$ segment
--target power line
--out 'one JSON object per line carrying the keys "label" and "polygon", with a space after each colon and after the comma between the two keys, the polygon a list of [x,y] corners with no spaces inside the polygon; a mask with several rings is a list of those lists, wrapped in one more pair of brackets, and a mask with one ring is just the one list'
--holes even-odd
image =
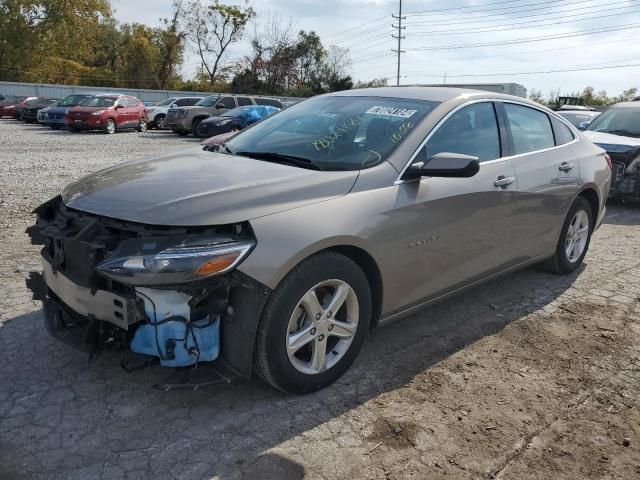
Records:
{"label": "power line", "polygon": [[[453,12],[468,9],[480,8],[480,10],[469,12],[463,12],[465,15],[469,13],[480,13],[491,12],[501,10],[508,10],[541,5],[559,4],[557,0],[546,0],[540,2],[502,7],[487,9],[481,9],[485,6],[495,5],[493,4],[489,4],[461,7],[455,7],[446,9],[432,10],[426,10],[414,12],[406,12],[407,15],[412,16],[424,16],[445,15],[449,15]],[[587,3],[596,0],[583,0],[575,3]],[[510,2],[496,2],[495,4],[503,3],[512,3],[519,0],[513,0]],[[508,11],[501,14],[513,13]]]}
{"label": "power line", "polygon": [[[564,69],[546,70],[523,72],[505,72],[486,74],[448,74],[447,77],[461,78],[462,77],[482,77],[505,76],[523,75],[542,74],[560,73],[584,71],[599,70],[603,70],[623,68],[640,67],[640,63],[636,63],[632,64],[626,64],[606,66],[599,65],[597,66],[591,66],[580,68],[572,68]],[[415,74],[411,76],[424,77],[437,77],[439,78],[443,75],[431,75],[433,74],[423,75]]]}
{"label": "power line", "polygon": [[[529,26],[535,24],[536,27],[543,27],[557,25],[566,25],[567,18],[580,17],[586,14],[582,13],[580,14],[568,15],[563,17],[563,20],[549,23],[540,23],[543,22],[548,22],[548,18],[535,21],[518,22],[500,25],[496,25],[490,28],[462,29],[458,29],[445,31],[417,32],[409,35],[413,36],[445,36],[465,34],[495,32],[514,30],[514,27],[518,27]],[[620,12],[621,9],[626,10],[630,6],[611,8],[587,13],[589,14],[597,14],[606,12],[617,11],[617,13],[610,13],[606,15],[599,15],[590,17],[574,19],[573,22],[578,22],[617,16],[623,13],[636,13],[640,10],[637,9],[625,12]],[[503,28],[492,28],[494,27],[505,27]]]}
{"label": "power line", "polygon": [[337,36],[342,36],[342,34],[347,33],[350,35],[351,33],[360,28],[374,23],[380,23],[383,19],[385,22],[388,18],[387,14],[385,16],[375,19],[351,28],[342,30],[329,35],[325,36],[325,39]]}
{"label": "power line", "polygon": [[448,45],[429,47],[420,47],[412,49],[412,51],[452,50],[483,47],[490,46],[499,46],[513,44],[531,43],[551,40],[581,36],[618,31],[640,28],[640,24],[625,24],[620,26],[580,31],[572,33],[558,34],[518,39],[507,41],[501,41],[481,43],[465,44]]}
{"label": "power line", "polygon": [[[411,22],[411,26],[449,27],[448,26],[466,25],[477,23],[484,23],[486,27],[499,25],[489,25],[489,23],[502,22],[508,19],[509,21],[533,18],[536,17],[549,17],[549,7],[542,7],[536,9],[517,12],[510,12],[518,15],[510,16],[506,19],[504,14],[499,14],[476,17],[478,21],[471,17],[466,17],[462,20],[443,23],[439,21],[435,24],[434,21],[424,22]],[[585,14],[593,13],[585,10],[594,9],[622,4],[629,8],[634,5],[629,5],[629,0],[620,0],[622,1],[606,2],[601,4],[584,6],[566,9],[556,12],[557,15],[565,15],[574,12],[581,12]],[[539,10],[544,10],[540,13],[523,15],[519,15],[521,13],[526,13]],[[564,4],[564,6],[571,6],[576,4],[584,3],[582,2]],[[491,19],[486,17],[499,17]]]}

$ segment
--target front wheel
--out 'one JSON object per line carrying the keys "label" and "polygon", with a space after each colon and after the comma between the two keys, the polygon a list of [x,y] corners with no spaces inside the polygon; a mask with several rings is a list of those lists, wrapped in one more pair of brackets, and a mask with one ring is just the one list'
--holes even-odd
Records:
{"label": "front wheel", "polygon": [[265,307],[257,334],[254,361],[257,373],[268,383],[283,392],[301,394],[318,390],[327,386],[343,375],[355,359],[362,346],[369,327],[372,309],[371,291],[366,276],[356,263],[343,255],[333,252],[323,252],[307,259],[294,268],[274,291]]}
{"label": "front wheel", "polygon": [[164,114],[158,114],[155,119],[154,124],[155,128],[160,129],[164,129],[166,126],[166,115]]}
{"label": "front wheel", "polygon": [[137,130],[142,133],[146,132],[148,126],[146,121],[144,120],[140,120],[139,125]]}
{"label": "front wheel", "polygon": [[576,270],[581,264],[587,252],[594,226],[593,214],[589,203],[584,197],[579,196],[572,205],[566,218],[562,228],[561,233],[554,256],[546,262],[546,267],[554,273],[561,274],[567,274]]}
{"label": "front wheel", "polygon": [[104,133],[109,134],[114,134],[116,131],[116,125],[115,120],[114,120],[110,118],[106,122],[104,128]]}

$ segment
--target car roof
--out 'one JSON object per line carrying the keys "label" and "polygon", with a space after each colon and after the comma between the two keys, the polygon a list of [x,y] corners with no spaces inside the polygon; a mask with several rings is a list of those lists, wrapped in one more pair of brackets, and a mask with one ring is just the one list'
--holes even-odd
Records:
{"label": "car roof", "polygon": [[589,114],[596,115],[601,113],[603,113],[598,111],[584,110],[570,110],[566,109],[564,110],[560,110],[555,113],[561,114],[559,115],[566,113],[579,114],[586,115],[584,114]]}
{"label": "car roof", "polygon": [[640,103],[637,101],[631,101],[629,102],[623,102],[612,105],[610,108],[640,108]]}
{"label": "car roof", "polygon": [[529,104],[538,108],[543,106],[525,98],[482,90],[476,90],[471,88],[451,87],[430,87],[408,86],[406,87],[389,87],[363,88],[352,90],[344,90],[340,92],[328,93],[329,96],[351,96],[356,97],[361,96],[378,97],[401,98],[416,100],[423,100],[441,102],[454,101],[458,100],[459,103],[476,98],[498,99],[511,100]]}

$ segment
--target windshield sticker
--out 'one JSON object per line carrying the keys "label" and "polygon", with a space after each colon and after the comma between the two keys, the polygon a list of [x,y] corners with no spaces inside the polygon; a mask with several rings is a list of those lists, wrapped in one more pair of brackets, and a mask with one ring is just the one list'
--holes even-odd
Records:
{"label": "windshield sticker", "polygon": [[328,133],[319,139],[313,142],[312,145],[319,151],[325,150],[333,145],[335,141],[342,137],[346,134],[359,126],[362,120],[362,117],[358,115],[348,119],[338,126],[336,126],[332,132]]}
{"label": "windshield sticker", "polygon": [[372,114],[393,116],[405,118],[409,118],[415,114],[418,110],[400,108],[380,106],[373,106],[368,110],[364,113]]}
{"label": "windshield sticker", "polygon": [[409,132],[413,128],[414,124],[411,122],[404,122],[398,127],[397,131],[392,134],[391,139],[394,144],[396,144],[403,140],[403,139]]}

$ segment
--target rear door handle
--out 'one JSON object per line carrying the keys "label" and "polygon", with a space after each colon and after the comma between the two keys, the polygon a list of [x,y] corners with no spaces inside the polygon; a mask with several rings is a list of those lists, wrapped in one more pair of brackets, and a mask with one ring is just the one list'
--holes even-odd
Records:
{"label": "rear door handle", "polygon": [[516,181],[514,177],[506,177],[502,175],[500,175],[494,182],[494,186],[497,187],[505,188],[509,185]]}
{"label": "rear door handle", "polygon": [[567,172],[571,170],[575,167],[574,163],[568,162],[562,162],[558,168],[561,171]]}

